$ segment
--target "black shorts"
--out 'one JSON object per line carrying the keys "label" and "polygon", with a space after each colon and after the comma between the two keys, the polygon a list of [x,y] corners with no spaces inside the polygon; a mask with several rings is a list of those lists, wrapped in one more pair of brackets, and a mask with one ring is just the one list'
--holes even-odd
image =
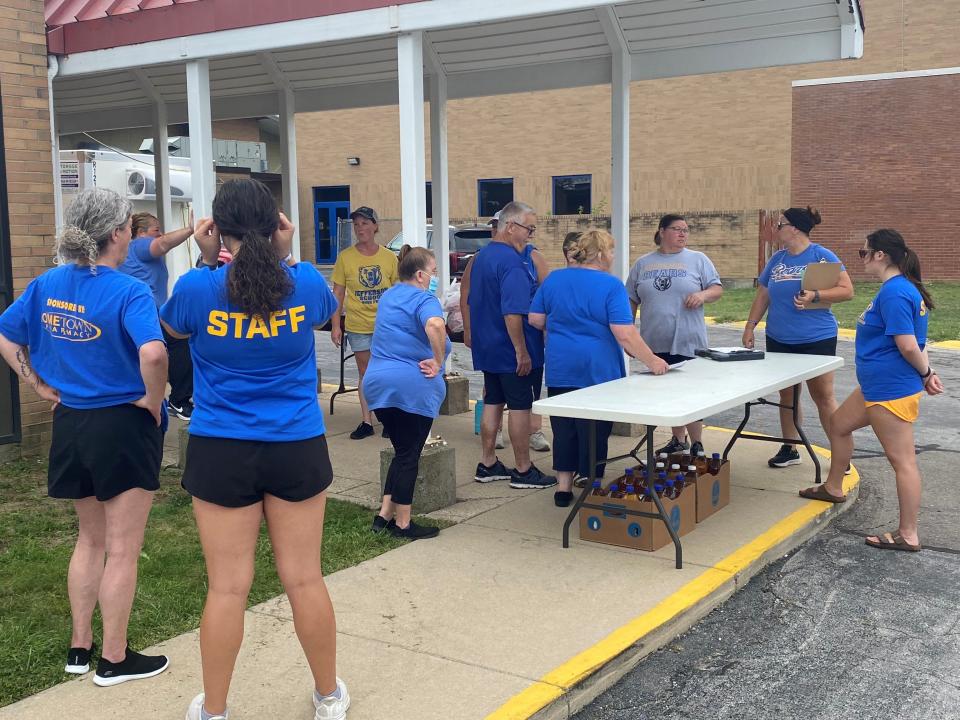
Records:
{"label": "black shorts", "polygon": [[766,336],[766,344],[765,348],[767,352],[797,354],[817,355],[832,356],[836,355],[837,340],[836,336],[822,340],[808,343],[792,344],[779,342],[768,334]]}
{"label": "black shorts", "polygon": [[48,474],[48,493],[51,498],[81,499],[93,496],[100,501],[106,501],[134,487],[154,492],[159,489],[159,474],[163,449],[163,435],[149,411],[128,403],[104,408],[76,409],[58,405],[54,412]]}
{"label": "black shorts", "polygon": [[530,410],[534,401],[540,398],[542,389],[543,367],[533,369],[527,376],[519,376],[515,373],[495,373],[483,372],[484,382],[484,391],[483,400],[485,404],[492,405],[506,404],[507,408],[511,410]]}
{"label": "black shorts", "polygon": [[265,494],[293,502],[307,500],[326,490],[332,482],[333,475],[325,436],[321,435],[300,441],[270,442],[196,436],[190,435],[181,485],[192,496],[223,507],[245,507],[262,501]]}
{"label": "black shorts", "polygon": [[693,359],[692,357],[668,353],[653,353],[659,358],[665,361],[668,365],[672,365]]}

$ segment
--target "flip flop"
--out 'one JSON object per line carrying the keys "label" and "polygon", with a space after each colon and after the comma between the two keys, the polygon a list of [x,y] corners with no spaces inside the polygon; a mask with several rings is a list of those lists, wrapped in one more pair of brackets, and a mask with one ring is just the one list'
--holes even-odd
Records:
{"label": "flip flop", "polygon": [[806,499],[818,500],[836,504],[840,504],[846,502],[846,496],[838,497],[831,494],[826,490],[825,486],[821,484],[810,488],[806,488],[799,491],[799,496]]}
{"label": "flip flop", "polygon": [[893,533],[887,532],[881,535],[875,536],[877,540],[871,540],[869,537],[865,539],[865,544],[871,547],[887,550],[894,550],[910,552],[918,552],[922,550],[921,544],[914,545],[907,543],[903,538],[899,531]]}

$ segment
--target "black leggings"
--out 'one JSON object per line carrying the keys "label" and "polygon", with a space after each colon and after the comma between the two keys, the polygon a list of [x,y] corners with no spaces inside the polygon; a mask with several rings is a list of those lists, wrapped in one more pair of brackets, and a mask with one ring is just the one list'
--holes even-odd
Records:
{"label": "black leggings", "polygon": [[[589,420],[550,416],[550,420],[554,438],[553,469],[559,472],[576,472],[585,478],[590,476],[589,450],[590,424]],[[613,423],[608,421],[596,421],[596,478],[603,478],[608,449],[608,440],[612,430]],[[548,397],[552,397],[573,391],[578,388],[547,387]]]}
{"label": "black leggings", "polygon": [[396,454],[388,470],[384,491],[384,495],[390,495],[393,502],[400,505],[411,505],[423,446],[428,436],[433,422],[433,418],[408,412],[397,408],[381,408],[373,411],[388,433]]}
{"label": "black leggings", "polygon": [[163,329],[163,334],[167,347],[169,363],[168,368],[168,379],[171,387],[170,394],[170,403],[182,408],[186,402],[191,400],[193,392],[193,368],[188,339],[175,338]]}

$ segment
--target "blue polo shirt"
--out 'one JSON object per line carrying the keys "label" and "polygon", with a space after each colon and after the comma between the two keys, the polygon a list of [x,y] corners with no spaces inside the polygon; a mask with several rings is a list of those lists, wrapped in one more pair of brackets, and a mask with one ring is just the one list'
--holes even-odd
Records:
{"label": "blue polo shirt", "polygon": [[766,329],[767,335],[782,343],[789,344],[801,344],[815,342],[837,336],[837,321],[830,308],[820,309],[797,310],[792,300],[801,290],[803,276],[808,264],[823,262],[839,262],[839,258],[831,251],[812,242],[803,253],[791,256],[787,250],[782,250],[773,255],[758,279],[759,284],[767,288],[770,300]]}
{"label": "blue polo shirt", "polygon": [[915,335],[921,351],[926,345],[929,313],[917,288],[904,275],[897,275],[884,282],[878,293],[859,317],[856,331],[855,358],[857,378],[865,399],[873,402],[898,399],[923,391],[923,381],[917,371],[900,353],[895,340],[895,335]]}
{"label": "blue polo shirt", "polygon": [[28,347],[32,366],[47,384],[59,391],[62,404],[73,409],[101,408],[133,402],[141,398],[146,392],[139,366],[139,347],[151,341],[163,341],[155,304],[149,290],[143,283],[105,266],[97,266],[95,275],[88,266],[71,263],[47,271],[30,283],[24,292],[0,317],[0,333],[12,342]]}
{"label": "blue polo shirt", "polygon": [[317,370],[313,327],[324,324],[336,311],[337,302],[320,273],[310,263],[299,263],[292,267],[282,266],[293,282],[294,290],[282,303],[282,308],[265,319],[250,317],[227,299],[226,282],[230,265],[214,270],[204,268],[191,270],[179,279],[168,302],[160,309],[160,316],[176,333],[190,336],[189,343],[194,366],[194,409],[190,426],[191,435],[271,442],[304,440],[326,432],[316,393]]}
{"label": "blue polo shirt", "polygon": [[[433,351],[425,329],[426,322],[433,317],[443,319],[443,312],[438,297],[402,282],[388,289],[380,298],[377,311],[377,320],[373,335],[370,362],[363,379],[363,391],[368,406],[371,410],[385,408],[398,408],[410,413],[435,418],[444,399],[446,390],[442,372],[433,378],[425,378],[419,367],[419,362],[433,357]],[[445,357],[449,354],[451,346],[450,339],[445,337]]]}
{"label": "blue polo shirt", "polygon": [[522,315],[525,342],[534,370],[544,365],[543,333],[529,325],[527,318],[533,293],[533,279],[523,263],[521,254],[505,243],[493,241],[475,256],[471,270],[469,300],[473,364],[475,370],[493,373],[515,373],[517,364],[515,351],[506,328],[505,315]]}
{"label": "blue polo shirt", "polygon": [[633,325],[633,320],[625,287],[618,279],[606,272],[574,267],[552,271],[535,295],[529,312],[546,314],[546,381],[549,388],[582,388],[625,377],[623,352],[610,329],[610,325]]}
{"label": "blue polo shirt", "polygon": [[142,236],[134,239],[130,242],[126,261],[117,269],[121,272],[136,278],[147,284],[153,295],[157,308],[167,301],[169,276],[164,256],[154,257],[150,251],[150,247],[154,238],[147,236]]}

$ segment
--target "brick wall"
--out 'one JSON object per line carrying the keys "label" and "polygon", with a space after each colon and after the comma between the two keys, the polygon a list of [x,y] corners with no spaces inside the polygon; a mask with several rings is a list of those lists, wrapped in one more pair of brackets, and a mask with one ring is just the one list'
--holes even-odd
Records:
{"label": "brick wall", "polygon": [[[0,0],[0,99],[3,105],[3,119],[12,255],[12,270],[15,294],[19,295],[31,280],[50,266],[53,251],[54,217],[51,150],[46,74],[47,70],[43,0]],[[41,452],[49,443],[51,411],[27,386],[20,385],[23,439],[22,448],[25,453]]]}
{"label": "brick wall", "polygon": [[956,252],[957,212],[960,203],[960,74],[800,87],[794,88],[792,183],[794,202],[819,206],[824,220],[814,237],[838,252],[854,276],[864,277],[856,250],[861,247],[867,234],[880,227],[896,228],[919,254],[925,279],[960,279],[960,258]]}

